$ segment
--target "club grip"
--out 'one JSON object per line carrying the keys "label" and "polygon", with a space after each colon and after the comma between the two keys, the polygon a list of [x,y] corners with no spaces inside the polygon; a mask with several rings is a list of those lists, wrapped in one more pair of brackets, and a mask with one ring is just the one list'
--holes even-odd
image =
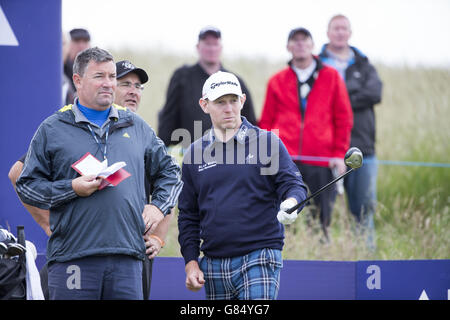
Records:
{"label": "club grip", "polygon": [[349,174],[355,169],[353,168],[352,168],[340,176],[336,178],[332,181],[327,184],[299,203],[287,210],[285,212],[289,214],[308,202],[308,201],[316,196],[328,188],[341,179],[342,179]]}
{"label": "club grip", "polygon": [[300,207],[305,203],[306,203],[307,199],[308,200],[310,199],[308,198],[306,199],[292,207],[285,211],[286,213],[290,214],[296,210]]}

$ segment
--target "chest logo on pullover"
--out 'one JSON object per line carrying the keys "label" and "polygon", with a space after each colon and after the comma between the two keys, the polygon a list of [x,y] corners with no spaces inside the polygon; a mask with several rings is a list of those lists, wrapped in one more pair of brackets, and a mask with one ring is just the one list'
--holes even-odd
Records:
{"label": "chest logo on pullover", "polygon": [[205,170],[216,166],[217,164],[217,162],[215,161],[211,162],[209,162],[198,166],[198,172],[200,172]]}
{"label": "chest logo on pullover", "polygon": [[123,137],[130,138],[129,134],[126,132],[123,134]]}
{"label": "chest logo on pullover", "polygon": [[245,163],[248,164],[256,164],[256,158],[255,160],[251,160],[254,159],[254,155],[250,153],[249,153],[245,160]]}

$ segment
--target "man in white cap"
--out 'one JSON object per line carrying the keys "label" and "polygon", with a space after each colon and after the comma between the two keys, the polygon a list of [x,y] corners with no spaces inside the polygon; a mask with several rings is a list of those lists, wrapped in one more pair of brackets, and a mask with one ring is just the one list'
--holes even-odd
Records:
{"label": "man in white cap", "polygon": [[[233,74],[219,71],[210,76],[204,84],[202,97],[199,102],[202,109],[211,119],[212,129],[188,147],[183,161],[182,178],[184,185],[179,201],[179,214],[178,221],[181,252],[185,260],[186,285],[189,290],[196,291],[205,286],[206,299],[276,299],[278,293],[284,234],[283,224],[293,223],[298,213],[286,214],[286,210],[306,198],[306,190],[301,175],[284,146],[275,134],[262,130],[248,122],[246,118],[241,116],[241,111],[246,99],[238,80]],[[205,254],[198,262],[200,250]]]}

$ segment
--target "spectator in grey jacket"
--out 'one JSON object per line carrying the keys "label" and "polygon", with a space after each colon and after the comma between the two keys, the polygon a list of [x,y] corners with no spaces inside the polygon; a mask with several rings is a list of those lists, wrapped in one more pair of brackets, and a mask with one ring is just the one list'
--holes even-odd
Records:
{"label": "spectator in grey jacket", "polygon": [[349,40],[351,36],[351,28],[349,19],[343,15],[335,15],[330,19],[327,34],[330,42],[324,45],[319,57],[323,62],[337,69],[345,81],[354,116],[354,123],[351,135],[351,147],[357,147],[363,152],[365,161],[362,167],[345,178],[344,185],[347,194],[350,210],[356,220],[358,228],[367,236],[366,240],[369,249],[374,251],[375,247],[373,216],[376,208],[376,198],[377,160],[375,150],[376,131],[374,105],[381,101],[382,89],[382,84],[376,70],[370,63],[367,57],[356,48],[349,45]]}
{"label": "spectator in grey jacket", "polygon": [[[50,299],[142,299],[142,261],[145,255],[145,244],[142,236],[147,229],[152,232],[175,205],[182,186],[179,167],[167,153],[165,146],[143,119],[125,108],[113,104],[116,85],[116,67],[112,57],[107,51],[97,48],[90,48],[80,53],[75,60],[73,78],[79,97],[73,105],[66,106],[48,118],[40,125],[31,142],[25,161],[23,170],[16,184],[18,195],[24,203],[50,211],[50,227],[52,231],[47,248]],[[98,190],[102,179],[91,175],[81,176],[70,166],[88,152],[101,161],[107,159],[110,164],[120,161],[126,161],[126,170],[132,175],[115,186]],[[151,204],[146,204],[144,180],[145,174],[154,186]]]}

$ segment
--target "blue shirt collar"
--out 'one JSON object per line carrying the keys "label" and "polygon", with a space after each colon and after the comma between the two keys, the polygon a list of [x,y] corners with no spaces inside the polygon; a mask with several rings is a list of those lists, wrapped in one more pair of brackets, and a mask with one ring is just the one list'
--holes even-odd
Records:
{"label": "blue shirt collar", "polygon": [[[76,98],[73,105],[73,109],[75,117],[75,122],[89,122],[98,125],[100,128],[106,122],[108,118],[119,118],[117,108],[111,107],[103,111],[99,111],[88,108],[84,106],[80,103],[78,98]],[[102,120],[103,122],[99,124]]]}

